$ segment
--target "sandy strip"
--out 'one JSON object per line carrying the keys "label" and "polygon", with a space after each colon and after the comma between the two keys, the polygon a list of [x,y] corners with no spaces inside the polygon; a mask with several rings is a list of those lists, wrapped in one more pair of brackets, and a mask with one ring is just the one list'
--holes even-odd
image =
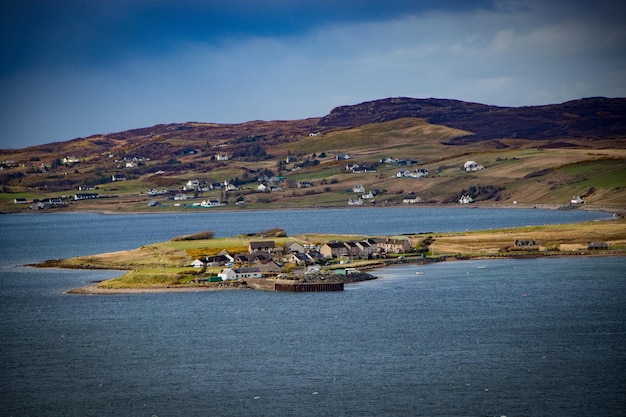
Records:
{"label": "sandy strip", "polygon": [[124,294],[135,294],[158,293],[198,292],[245,289],[247,288],[223,287],[204,287],[200,286],[194,287],[189,286],[181,287],[161,287],[139,288],[107,288],[95,286],[87,286],[72,289],[66,292],[70,294],[97,295]]}

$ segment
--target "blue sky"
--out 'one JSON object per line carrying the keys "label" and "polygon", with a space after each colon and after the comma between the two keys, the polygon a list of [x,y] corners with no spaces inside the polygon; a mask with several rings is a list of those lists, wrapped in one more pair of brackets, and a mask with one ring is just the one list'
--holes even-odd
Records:
{"label": "blue sky", "polygon": [[431,0],[205,0],[19,0],[0,4],[0,148],[15,148],[166,123],[193,121],[235,123],[256,120],[289,120],[326,115],[335,106],[397,96],[450,98],[503,106],[541,105],[593,96],[626,97],[626,2],[606,0],[587,1],[571,0],[453,0],[449,1]]}

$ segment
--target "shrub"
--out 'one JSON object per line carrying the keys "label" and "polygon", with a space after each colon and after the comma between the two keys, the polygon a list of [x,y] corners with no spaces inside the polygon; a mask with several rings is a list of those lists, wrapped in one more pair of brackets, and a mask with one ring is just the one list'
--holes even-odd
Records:
{"label": "shrub", "polygon": [[208,230],[189,235],[185,235],[176,237],[171,240],[176,241],[185,241],[202,240],[206,240],[213,239],[214,237],[214,231]]}

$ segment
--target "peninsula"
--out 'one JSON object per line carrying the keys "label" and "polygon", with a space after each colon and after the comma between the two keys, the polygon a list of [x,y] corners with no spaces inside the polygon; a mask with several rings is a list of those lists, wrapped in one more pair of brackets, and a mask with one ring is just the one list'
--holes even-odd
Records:
{"label": "peninsula", "polygon": [[371,272],[377,268],[404,263],[423,264],[435,262],[480,258],[559,256],[626,256],[626,219],[617,216],[612,220],[556,225],[538,226],[467,232],[415,234],[396,236],[381,236],[306,234],[287,236],[283,230],[277,228],[256,233],[215,239],[210,231],[175,238],[168,241],[143,246],[133,250],[47,261],[33,266],[84,269],[101,269],[126,271],[121,277],[100,282],[88,287],[73,289],[72,293],[95,294],[167,291],[193,291],[231,289],[287,289],[283,286],[329,285],[317,290],[340,289],[330,285],[356,282],[376,278]]}

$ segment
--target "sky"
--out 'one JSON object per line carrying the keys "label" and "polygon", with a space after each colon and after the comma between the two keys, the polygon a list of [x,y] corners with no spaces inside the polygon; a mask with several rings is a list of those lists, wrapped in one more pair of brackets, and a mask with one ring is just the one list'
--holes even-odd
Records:
{"label": "sky", "polygon": [[0,148],[17,148],[168,123],[198,122],[237,123],[253,120],[292,120],[326,115],[335,107],[391,97],[446,98],[503,106],[543,105],[594,96],[626,97],[626,2],[620,0],[243,0],[0,0]]}

